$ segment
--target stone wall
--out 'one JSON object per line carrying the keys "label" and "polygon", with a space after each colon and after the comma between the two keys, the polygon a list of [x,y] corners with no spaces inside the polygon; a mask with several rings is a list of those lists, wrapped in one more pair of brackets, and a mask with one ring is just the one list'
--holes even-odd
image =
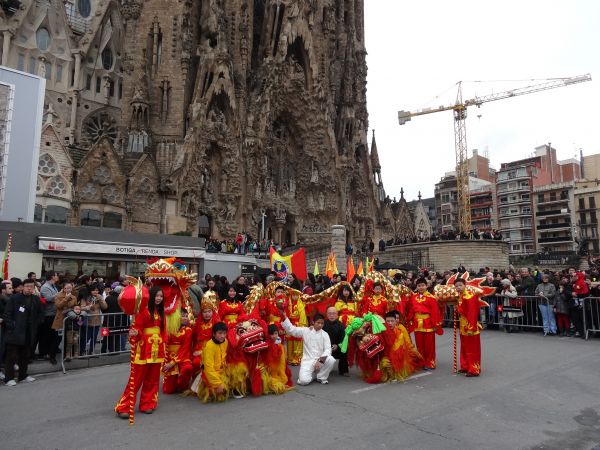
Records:
{"label": "stone wall", "polygon": [[384,252],[376,252],[374,257],[379,258],[379,263],[392,262],[400,264],[407,263],[416,265],[420,267],[427,267],[431,270],[442,271],[457,268],[461,263],[470,271],[477,272],[480,268],[489,267],[493,269],[506,269],[509,265],[509,247],[507,242],[486,240],[476,241],[439,241],[388,247]]}

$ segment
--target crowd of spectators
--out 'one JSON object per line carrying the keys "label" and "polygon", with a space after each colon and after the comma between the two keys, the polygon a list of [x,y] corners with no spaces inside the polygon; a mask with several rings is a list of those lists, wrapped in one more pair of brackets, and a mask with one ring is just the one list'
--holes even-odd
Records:
{"label": "crowd of spectators", "polygon": [[[34,382],[34,378],[28,375],[28,365],[35,360],[47,360],[54,365],[58,363],[57,354],[61,353],[65,361],[81,356],[98,353],[97,347],[100,343],[100,353],[114,353],[125,349],[129,318],[123,314],[118,304],[118,295],[127,283],[127,279],[123,278],[108,284],[96,274],[80,276],[74,283],[69,276],[61,280],[58,273],[54,271],[46,271],[44,283],[39,282],[35,272],[29,272],[24,280],[14,277],[1,283],[0,302],[0,362],[4,369],[0,376],[8,385],[15,385],[17,381]],[[124,333],[104,336],[99,341],[99,332],[102,327],[124,331]],[[60,348],[64,338],[64,349]],[[58,336],[62,329],[63,337]],[[19,377],[14,377],[17,370]]]}
{"label": "crowd of spectators", "polygon": [[[25,279],[14,278],[1,282],[0,303],[0,357],[4,370],[0,377],[13,386],[17,381],[34,381],[27,373],[28,364],[37,358],[57,365],[57,354],[61,354],[65,361],[84,355],[114,353],[126,350],[129,318],[121,312],[118,302],[118,295],[127,284],[125,277],[108,284],[96,273],[80,276],[75,280],[60,277],[55,271],[47,271],[43,283],[39,282],[35,273],[30,272]],[[587,330],[600,330],[600,269],[593,264],[585,273],[572,267],[561,270],[541,270],[537,267],[515,269],[512,265],[506,270],[493,270],[488,267],[468,270],[471,276],[484,278],[483,285],[495,288],[495,293],[485,298],[491,307],[482,310],[482,320],[489,329],[502,327],[508,333],[529,329],[542,330],[545,336],[570,336],[584,338]],[[276,274],[272,272],[267,275],[250,277],[240,276],[231,282],[226,276],[206,274],[193,288],[192,297],[198,303],[203,291],[213,290],[221,300],[233,295],[242,303],[250,292],[250,287],[257,284],[265,285],[275,280]],[[416,279],[423,277],[427,280],[429,290],[446,283],[453,274],[467,272],[466,267],[462,264],[455,269],[438,272],[424,268],[412,271],[380,269],[395,284],[403,284],[414,291]],[[346,279],[344,274],[335,274],[331,279],[324,274],[310,275],[302,282],[292,272],[287,281],[290,286],[309,295],[317,294],[337,283]],[[350,281],[357,292],[364,280],[356,274]],[[117,333],[99,336],[101,328],[117,330]],[[348,243],[345,253],[352,255],[354,248]],[[65,348],[59,348],[62,341]],[[62,329],[63,337],[58,336]]]}

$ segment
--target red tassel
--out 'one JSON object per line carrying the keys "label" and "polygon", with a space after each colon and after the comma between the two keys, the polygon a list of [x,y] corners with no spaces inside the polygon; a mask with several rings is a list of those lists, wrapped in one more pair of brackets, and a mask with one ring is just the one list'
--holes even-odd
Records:
{"label": "red tassel", "polygon": [[251,379],[251,391],[252,395],[257,396],[262,395],[263,391],[263,387],[261,375],[261,370],[257,367],[255,367],[252,372],[250,377]]}

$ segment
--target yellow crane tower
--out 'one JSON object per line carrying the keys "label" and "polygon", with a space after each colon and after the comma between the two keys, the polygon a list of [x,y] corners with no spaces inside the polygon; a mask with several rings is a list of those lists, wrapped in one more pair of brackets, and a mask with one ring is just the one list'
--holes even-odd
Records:
{"label": "yellow crane tower", "polygon": [[471,98],[463,101],[462,96],[462,82],[457,82],[458,90],[455,104],[423,109],[412,111],[398,111],[399,124],[402,125],[411,120],[412,117],[444,111],[452,110],[454,117],[456,173],[458,200],[459,232],[468,234],[471,230],[471,218],[469,190],[466,125],[467,109],[470,105],[479,107],[484,103],[500,100],[546,90],[567,86],[583,82],[591,81],[591,74],[585,74],[579,76],[564,78],[554,78],[545,80],[541,83],[518,88],[484,96]]}

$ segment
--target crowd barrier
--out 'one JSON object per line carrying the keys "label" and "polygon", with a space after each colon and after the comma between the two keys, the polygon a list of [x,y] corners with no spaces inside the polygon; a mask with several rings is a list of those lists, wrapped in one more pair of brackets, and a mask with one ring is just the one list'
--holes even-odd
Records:
{"label": "crowd barrier", "polygon": [[[550,305],[547,299],[537,296],[519,296],[513,299],[498,295],[483,298],[491,306],[481,309],[480,322],[487,328],[501,328],[507,331],[524,330],[534,331],[544,329],[543,312],[548,311],[549,317],[553,317],[556,324],[556,316],[553,305]],[[580,306],[570,309],[568,317],[569,327],[578,332],[582,333],[584,338],[588,340],[592,333],[600,333],[600,297],[588,297],[579,300]],[[444,313],[443,326],[453,326],[454,318],[454,305],[446,305]],[[580,326],[576,325],[579,320]]]}
{"label": "crowd barrier", "polygon": [[122,313],[103,313],[74,316],[67,315],[63,321],[61,343],[62,353],[61,364],[63,373],[66,373],[66,363],[71,361],[88,359],[108,355],[115,355],[130,352],[128,337],[130,317]]}
{"label": "crowd barrier", "polygon": [[584,299],[584,310],[583,319],[585,334],[585,338],[589,339],[591,333],[600,333],[600,298],[596,297],[589,297]]}

